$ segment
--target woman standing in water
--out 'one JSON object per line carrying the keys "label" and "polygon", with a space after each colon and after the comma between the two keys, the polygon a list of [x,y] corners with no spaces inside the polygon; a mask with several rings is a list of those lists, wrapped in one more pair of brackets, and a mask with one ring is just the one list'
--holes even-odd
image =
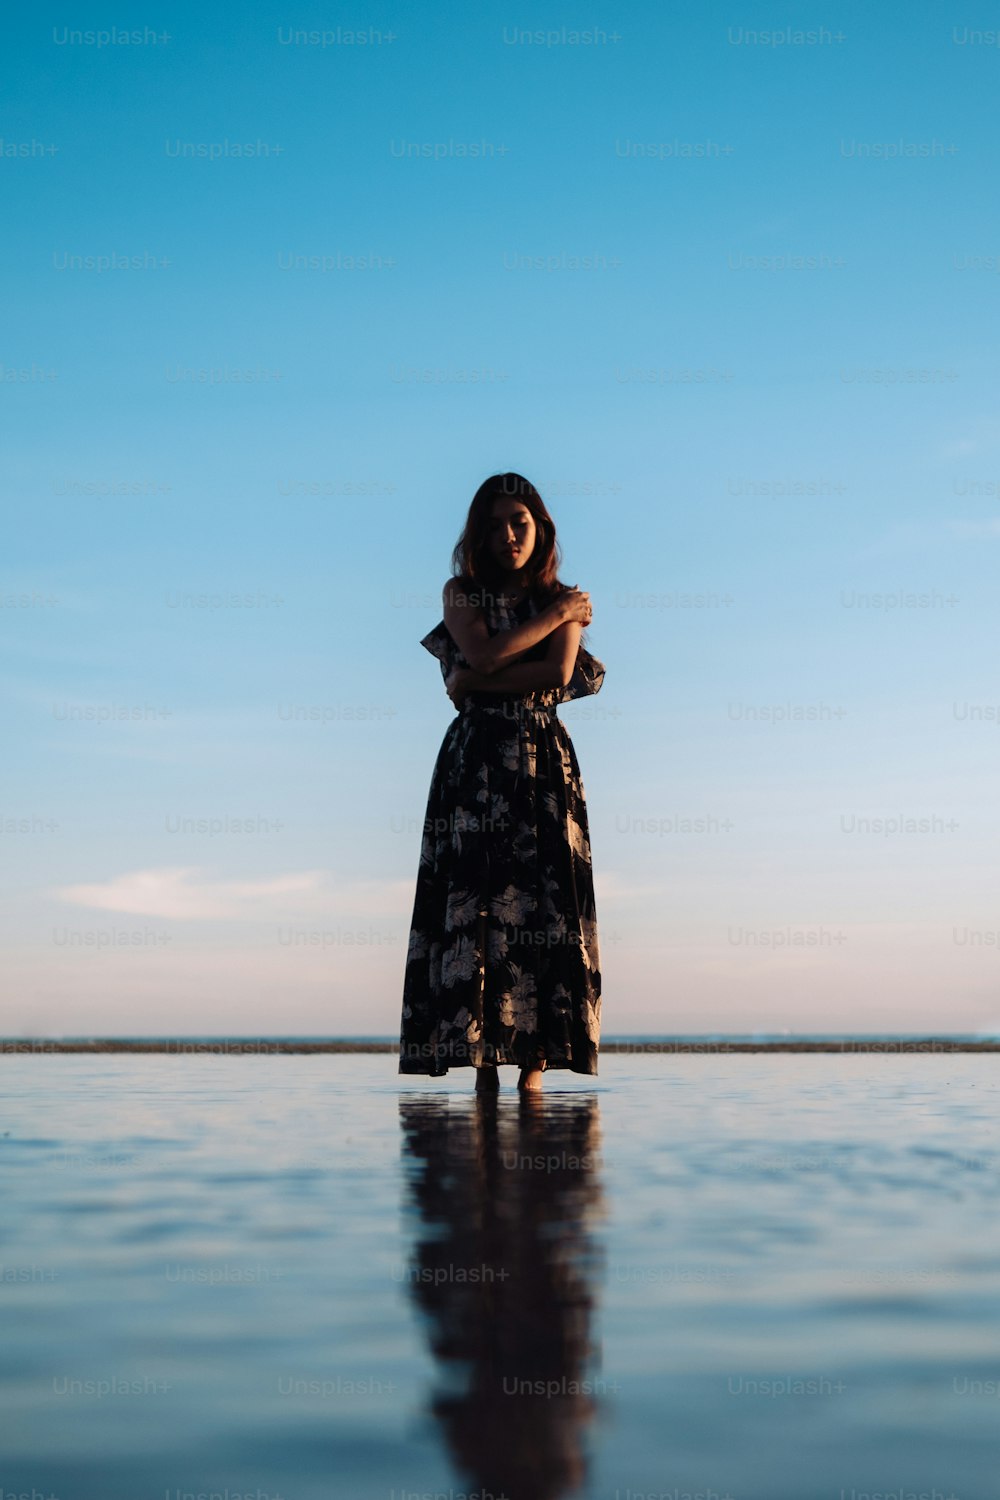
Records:
{"label": "woman standing in water", "polygon": [[587,810],[578,761],[557,704],[600,691],[606,669],[581,644],[582,629],[592,620],[589,595],[558,581],[555,525],[537,490],[522,476],[508,472],[486,480],[474,496],[443,593],[444,620],[420,642],[441,661],[446,688],[458,712],[447,730],[434,767],[422,839],[403,990],[399,1072],[442,1076],[450,1066],[475,1066],[477,1089],[497,1089],[499,1064],[520,1066],[519,1090],[540,1090],[544,1069],[562,1068],[594,1076],[598,1072],[601,978]]}

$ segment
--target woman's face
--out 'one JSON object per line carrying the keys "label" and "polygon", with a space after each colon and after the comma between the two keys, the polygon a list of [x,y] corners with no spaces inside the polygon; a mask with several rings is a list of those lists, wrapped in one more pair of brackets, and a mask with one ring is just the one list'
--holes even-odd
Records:
{"label": "woman's face", "polygon": [[513,498],[500,498],[493,503],[489,538],[492,555],[500,568],[514,572],[523,568],[530,558],[534,549],[537,528],[533,516],[523,502]]}

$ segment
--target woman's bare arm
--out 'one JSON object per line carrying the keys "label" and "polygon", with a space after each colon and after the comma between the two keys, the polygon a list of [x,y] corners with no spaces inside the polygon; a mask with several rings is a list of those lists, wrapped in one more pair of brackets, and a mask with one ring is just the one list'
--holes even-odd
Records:
{"label": "woman's bare arm", "polygon": [[466,678],[466,691],[509,693],[568,686],[576,664],[582,629],[582,625],[576,620],[562,622],[550,635],[546,657],[540,661],[517,663],[503,667],[490,674],[471,672]]}
{"label": "woman's bare arm", "polygon": [[481,675],[492,675],[515,661],[564,622],[566,608],[563,596],[557,599],[519,626],[490,636],[479,601],[480,589],[463,592],[456,580],[450,578],[443,589],[444,623],[472,670]]}
{"label": "woman's bare arm", "polygon": [[545,665],[553,665],[558,674],[558,686],[568,686],[575,670],[583,627],[577,619],[566,620],[551,633],[548,643]]}
{"label": "woman's bare arm", "polygon": [[466,692],[477,692],[515,694],[540,689],[553,688],[563,685],[563,669],[558,662],[547,659],[538,661],[516,663],[486,674],[469,671],[463,676],[463,684]]}

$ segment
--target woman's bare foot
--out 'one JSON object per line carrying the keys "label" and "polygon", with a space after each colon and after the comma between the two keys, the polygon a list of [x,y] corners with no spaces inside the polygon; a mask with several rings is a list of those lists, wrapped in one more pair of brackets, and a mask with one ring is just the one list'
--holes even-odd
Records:
{"label": "woman's bare foot", "polygon": [[520,1092],[540,1092],[542,1088],[542,1074],[546,1063],[542,1060],[539,1067],[531,1068],[522,1068],[517,1087]]}
{"label": "woman's bare foot", "polygon": [[499,1080],[497,1066],[493,1065],[484,1065],[476,1068],[476,1092],[492,1092],[499,1089]]}

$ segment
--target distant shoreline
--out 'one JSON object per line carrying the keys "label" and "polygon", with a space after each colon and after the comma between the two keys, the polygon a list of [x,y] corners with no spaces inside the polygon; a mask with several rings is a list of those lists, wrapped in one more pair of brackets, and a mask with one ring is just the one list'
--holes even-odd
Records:
{"label": "distant shoreline", "polygon": [[[0,1054],[134,1054],[219,1055],[398,1054],[398,1042],[334,1040],[322,1041],[259,1038],[93,1039],[75,1040],[29,1039],[0,1039]],[[657,1041],[614,1041],[601,1044],[601,1055],[785,1053],[913,1053],[1000,1052],[1000,1039],[973,1040],[931,1037],[869,1038],[761,1040],[705,1040],[679,1038]]]}

